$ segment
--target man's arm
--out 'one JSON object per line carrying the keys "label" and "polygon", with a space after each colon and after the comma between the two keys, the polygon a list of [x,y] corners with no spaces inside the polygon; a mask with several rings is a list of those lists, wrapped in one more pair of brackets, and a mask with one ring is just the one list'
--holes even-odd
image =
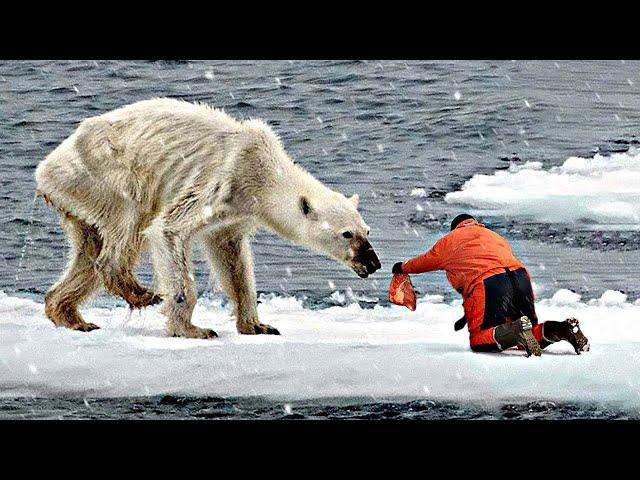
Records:
{"label": "man's arm", "polygon": [[393,273],[397,273],[416,274],[443,269],[444,267],[442,263],[443,257],[444,244],[443,239],[438,240],[430,250],[422,254],[404,262],[399,262],[393,266]]}

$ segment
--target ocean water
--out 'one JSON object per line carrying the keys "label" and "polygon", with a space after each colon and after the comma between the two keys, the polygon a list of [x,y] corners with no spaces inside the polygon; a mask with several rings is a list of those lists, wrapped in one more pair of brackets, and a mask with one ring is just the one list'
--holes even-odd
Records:
{"label": "ocean water", "polygon": [[[278,410],[283,402],[303,401],[312,406],[300,414],[312,417],[323,408],[340,408],[334,399],[372,411],[384,404],[407,412],[416,401],[450,402],[474,412],[464,392],[477,386],[455,375],[458,364],[470,369],[493,361],[466,351],[464,333],[455,334],[450,326],[460,315],[459,298],[441,273],[418,276],[413,281],[426,305],[445,305],[440,323],[424,321],[425,315],[397,321],[410,322],[409,330],[369,313],[383,307],[386,317],[395,315],[385,298],[392,263],[425,251],[445,231],[453,215],[467,210],[509,238],[518,256],[529,266],[539,299],[560,304],[558,314],[581,313],[592,302],[602,302],[601,320],[624,311],[613,337],[598,326],[594,343],[618,353],[618,362],[637,362],[636,343],[625,335],[628,317],[640,296],[640,171],[637,147],[640,142],[640,63],[613,61],[232,61],[127,62],[99,61],[1,61],[0,71],[0,285],[5,303],[0,311],[0,396],[7,400],[2,412],[56,411],[70,396],[72,402],[104,398],[103,411],[125,415],[113,404],[142,401],[147,392],[133,388],[141,379],[121,372],[118,389],[107,373],[109,363],[74,364],[81,351],[97,348],[105,355],[114,339],[127,345],[125,358],[164,362],[176,354],[175,344],[165,343],[155,311],[127,314],[120,301],[101,294],[87,304],[88,311],[104,322],[102,333],[92,337],[61,332],[48,325],[40,310],[44,293],[64,269],[67,246],[55,213],[34,198],[34,169],[83,119],[141,99],[164,96],[207,102],[239,118],[262,117],[278,132],[292,157],[330,187],[349,195],[359,192],[362,215],[372,228],[371,239],[384,268],[364,281],[332,261],[263,232],[254,241],[257,287],[268,305],[271,298],[296,300],[290,332],[302,328],[294,343],[315,360],[283,358],[279,342],[259,347],[277,353],[267,373],[282,382],[283,398],[246,379],[264,374],[260,361],[241,368],[217,347],[189,367],[202,374],[216,372],[215,358],[223,354],[226,388],[186,382],[150,389],[149,403],[170,394],[189,402],[215,397],[252,405],[256,395]],[[571,395],[553,397],[553,383],[536,398],[495,386],[495,403],[478,414],[500,419],[502,407],[551,401],[567,417],[573,411],[623,412],[619,416],[635,415],[636,378],[627,369],[597,390],[611,395],[588,394],[597,379],[576,368],[584,380]],[[424,354],[434,362],[428,367],[446,366],[460,388],[427,389],[407,370],[396,372],[380,359],[387,355],[421,369]],[[337,353],[365,355],[332,383],[331,369],[316,359]],[[204,304],[210,305],[207,265],[196,245],[194,272]],[[234,343],[228,305],[202,310],[203,323],[214,313],[227,323],[213,325]],[[305,320],[316,329],[320,338],[337,336],[340,347],[318,348]],[[378,382],[369,390],[361,388],[370,378],[368,368],[380,364],[388,383]],[[390,345],[361,350],[378,327]],[[333,319],[354,329],[345,339],[322,321]],[[548,354],[550,372],[573,356]],[[319,370],[318,385],[305,385],[304,369]],[[144,283],[152,281],[147,258],[138,271]],[[177,401],[163,413],[191,416]],[[82,378],[90,373],[99,382],[66,382],[66,377]],[[579,294],[579,301],[561,303],[567,289]],[[200,352],[210,347],[188,342],[183,350]],[[46,340],[57,336],[67,350],[57,350]],[[168,366],[157,374],[183,375],[181,369]],[[238,359],[252,351],[237,347]],[[582,388],[590,406],[580,402]],[[405,339],[421,338],[408,348]],[[625,406],[615,405],[617,391]],[[571,377],[561,376],[557,382],[571,382]],[[30,352],[29,342],[40,347]]]}

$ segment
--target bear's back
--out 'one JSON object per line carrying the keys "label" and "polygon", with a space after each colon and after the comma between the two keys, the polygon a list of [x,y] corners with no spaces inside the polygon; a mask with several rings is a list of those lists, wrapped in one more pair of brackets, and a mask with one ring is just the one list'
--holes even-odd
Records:
{"label": "bear's back", "polygon": [[196,125],[200,124],[219,129],[237,130],[242,125],[223,111],[204,104],[199,104],[171,98],[157,98],[144,100],[127,105],[105,113],[97,117],[112,122],[138,120],[150,124],[161,122],[173,121],[181,123],[186,122],[192,122]]}

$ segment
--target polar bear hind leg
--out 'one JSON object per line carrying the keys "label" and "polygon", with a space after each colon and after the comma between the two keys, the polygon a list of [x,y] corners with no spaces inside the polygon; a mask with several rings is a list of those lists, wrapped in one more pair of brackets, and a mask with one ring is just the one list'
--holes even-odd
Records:
{"label": "polar bear hind leg", "polygon": [[151,290],[141,285],[137,279],[133,270],[138,260],[141,248],[141,240],[139,235],[133,233],[121,236],[110,235],[104,240],[102,250],[96,262],[96,266],[104,284],[106,290],[113,295],[123,298],[131,308],[141,308],[160,303],[163,299]]}
{"label": "polar bear hind leg", "polygon": [[[93,259],[93,265],[109,293],[121,297],[133,308],[139,308],[161,302],[161,298],[139,284],[132,270],[139,256],[141,241],[139,232],[142,227],[139,213],[131,210],[131,205],[114,190],[102,184],[83,167],[85,163],[79,153],[65,142],[44,161],[38,167],[36,172],[37,188],[37,195],[42,196],[46,203],[56,209],[64,219],[72,218],[81,224],[80,230],[90,227],[96,232],[101,244],[97,257]],[[130,212],[124,222],[122,212]],[[67,232],[71,238],[75,234]]]}
{"label": "polar bear hind leg", "polygon": [[78,311],[78,306],[92,294],[100,285],[100,278],[95,268],[95,262],[103,245],[97,230],[73,216],[67,214],[62,216],[62,224],[71,242],[71,253],[69,265],[62,277],[45,295],[45,312],[48,318],[57,326],[63,326],[74,330],[89,331],[99,328],[96,324],[85,322]]}

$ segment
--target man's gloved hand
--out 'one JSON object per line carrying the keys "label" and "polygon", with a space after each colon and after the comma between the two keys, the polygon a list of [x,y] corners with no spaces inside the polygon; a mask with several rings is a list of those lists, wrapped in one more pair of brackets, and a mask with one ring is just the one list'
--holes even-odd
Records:
{"label": "man's gloved hand", "polygon": [[396,274],[399,273],[403,273],[402,270],[402,263],[404,262],[398,262],[394,264],[392,268],[392,273]]}

